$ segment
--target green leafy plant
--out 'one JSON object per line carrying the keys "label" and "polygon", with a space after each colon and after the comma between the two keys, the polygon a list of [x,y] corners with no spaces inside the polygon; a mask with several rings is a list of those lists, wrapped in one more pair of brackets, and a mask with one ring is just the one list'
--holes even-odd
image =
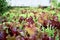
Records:
{"label": "green leafy plant", "polygon": [[58,7],[60,7],[60,3],[58,3]]}
{"label": "green leafy plant", "polygon": [[57,6],[57,0],[51,0],[51,3],[54,7],[55,9]]}
{"label": "green leafy plant", "polygon": [[0,0],[0,14],[4,13],[7,7],[7,3],[6,0]]}

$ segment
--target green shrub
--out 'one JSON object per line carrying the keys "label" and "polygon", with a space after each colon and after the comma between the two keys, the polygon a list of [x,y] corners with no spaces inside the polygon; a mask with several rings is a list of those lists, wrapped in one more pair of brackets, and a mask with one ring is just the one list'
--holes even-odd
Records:
{"label": "green shrub", "polygon": [[60,7],[60,3],[58,3],[58,7]]}
{"label": "green shrub", "polygon": [[1,14],[5,12],[7,7],[7,3],[6,0],[0,0],[0,14]]}

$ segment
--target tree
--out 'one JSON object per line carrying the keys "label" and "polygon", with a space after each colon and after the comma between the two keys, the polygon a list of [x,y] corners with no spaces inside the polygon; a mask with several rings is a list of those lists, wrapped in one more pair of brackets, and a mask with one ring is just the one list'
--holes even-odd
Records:
{"label": "tree", "polygon": [[5,12],[7,7],[7,3],[6,0],[0,0],[0,14],[1,14]]}

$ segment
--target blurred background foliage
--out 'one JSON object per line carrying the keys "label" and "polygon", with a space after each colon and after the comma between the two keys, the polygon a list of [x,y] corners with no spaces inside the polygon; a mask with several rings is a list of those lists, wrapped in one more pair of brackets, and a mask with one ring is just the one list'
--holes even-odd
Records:
{"label": "blurred background foliage", "polygon": [[51,4],[55,7],[53,8],[59,8],[60,6],[60,2],[57,1],[59,0],[51,0]]}
{"label": "blurred background foliage", "polygon": [[7,11],[12,7],[8,6],[8,2],[5,0],[0,0],[0,15],[1,15]]}
{"label": "blurred background foliage", "polygon": [[[19,19],[18,17],[22,15],[23,16],[26,17],[28,15],[29,18],[30,15],[27,14],[27,15],[25,14],[23,14],[25,15],[21,14],[21,10],[24,10],[25,9],[31,12],[31,10],[39,12],[43,12],[41,11],[45,12],[49,12],[49,10],[51,14],[55,15],[56,11],[56,10],[60,10],[59,7],[60,7],[60,3],[57,3],[57,0],[51,0],[51,6],[53,5],[54,9],[55,10],[51,10],[51,7],[50,7],[44,8],[40,8],[36,7],[38,8],[34,7],[25,7],[27,6],[23,7],[25,6],[14,7],[8,6],[8,4],[6,0],[0,0],[0,15],[3,14],[2,17],[6,17],[8,21],[15,21],[11,19],[13,19],[13,17],[15,17]],[[59,17],[60,13],[60,12],[56,12],[59,14],[57,14],[59,22],[60,20],[60,15]],[[19,20],[14,20],[17,21]],[[16,15],[15,16],[15,14],[16,14]],[[10,16],[7,16],[8,15]]]}
{"label": "blurred background foliage", "polygon": [[6,11],[7,5],[7,4],[6,0],[0,0],[0,14],[1,14]]}
{"label": "blurred background foliage", "polygon": [[[0,0],[0,14],[1,14],[5,12],[10,8],[12,7],[9,6],[8,8],[8,2],[5,0]],[[53,7],[55,8],[59,8],[60,6],[60,2],[57,3],[57,0],[51,0],[51,5],[55,6]],[[24,8],[24,6],[21,6],[21,8]],[[49,9],[48,6],[47,9]],[[26,7],[25,6],[25,8],[26,8]]]}

